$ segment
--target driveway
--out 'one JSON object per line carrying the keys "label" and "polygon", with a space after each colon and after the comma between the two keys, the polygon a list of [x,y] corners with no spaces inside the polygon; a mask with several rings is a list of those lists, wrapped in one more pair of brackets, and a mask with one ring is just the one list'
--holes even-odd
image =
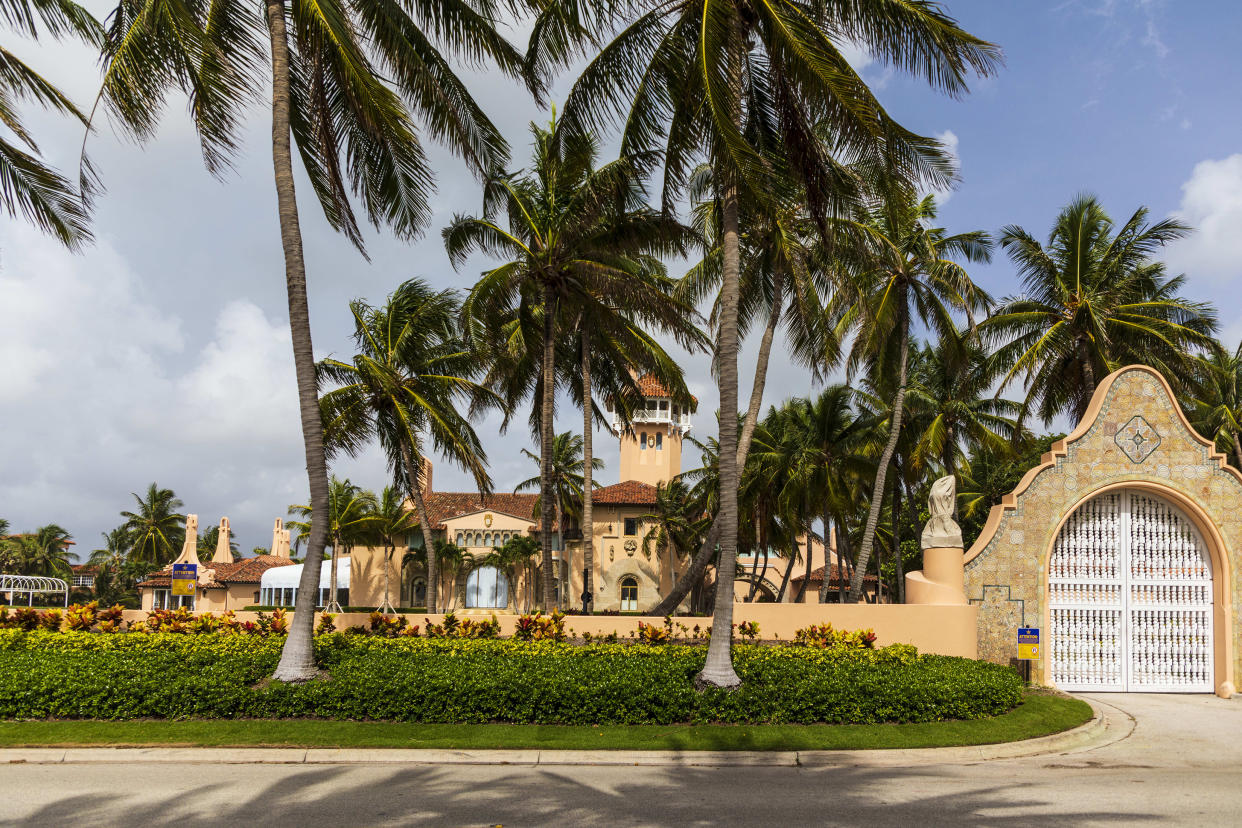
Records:
{"label": "driveway", "polygon": [[953,764],[928,761],[897,767],[854,766],[741,768],[452,766],[161,765],[155,764],[0,765],[0,825],[326,825],[528,826],[868,825],[913,828],[935,825],[1083,825],[1130,824],[1237,825],[1242,823],[1242,703],[1203,696],[1091,695],[1110,715],[1109,741],[1064,754]]}

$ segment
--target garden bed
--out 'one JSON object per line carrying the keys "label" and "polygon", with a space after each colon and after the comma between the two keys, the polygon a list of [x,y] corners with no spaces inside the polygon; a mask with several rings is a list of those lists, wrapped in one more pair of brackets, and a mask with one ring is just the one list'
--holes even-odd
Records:
{"label": "garden bed", "polygon": [[944,656],[919,654],[903,644],[874,650],[736,644],[734,662],[743,684],[740,690],[695,692],[692,679],[704,662],[706,646],[576,645],[551,641],[473,640],[368,637],[338,633],[316,637],[316,651],[328,678],[300,685],[260,682],[273,671],[285,637],[231,634],[112,634],[9,630],[0,630],[0,719],[307,718],[445,723],[491,723],[581,725],[756,724],[862,724],[980,719],[1005,713],[1021,703],[1023,683],[1012,670],[994,664]]}

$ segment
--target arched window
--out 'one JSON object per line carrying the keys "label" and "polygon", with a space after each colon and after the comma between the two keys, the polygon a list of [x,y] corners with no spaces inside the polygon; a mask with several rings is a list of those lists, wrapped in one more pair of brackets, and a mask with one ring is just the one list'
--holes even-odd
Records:
{"label": "arched window", "polygon": [[657,432],[655,436],[656,442],[655,450],[662,450],[663,446],[663,432]]}
{"label": "arched window", "polygon": [[508,581],[504,574],[494,567],[484,566],[473,570],[468,577],[466,588],[466,608],[483,608],[502,609],[508,606]]}
{"label": "arched window", "polygon": [[459,531],[456,534],[455,546],[456,545],[460,548],[463,544],[463,533]]}
{"label": "arched window", "polygon": [[636,578],[632,576],[627,576],[620,581],[620,611],[638,611],[638,582]]}
{"label": "arched window", "polygon": [[640,433],[640,450],[647,450],[647,434],[645,431]]}
{"label": "arched window", "polygon": [[491,533],[484,533],[483,540],[483,546],[488,547],[492,546],[491,539]]}
{"label": "arched window", "polygon": [[426,584],[426,580],[422,578],[415,578],[412,585],[411,606],[425,607],[427,595]]}

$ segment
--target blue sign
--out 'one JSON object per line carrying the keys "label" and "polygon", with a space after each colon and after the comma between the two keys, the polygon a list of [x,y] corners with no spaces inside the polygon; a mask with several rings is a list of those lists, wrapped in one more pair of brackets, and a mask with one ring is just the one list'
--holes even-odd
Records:
{"label": "blue sign", "polygon": [[197,564],[172,564],[171,589],[171,595],[194,595],[197,579]]}
{"label": "blue sign", "polygon": [[1039,656],[1040,628],[1019,628],[1017,634],[1018,660],[1037,660]]}

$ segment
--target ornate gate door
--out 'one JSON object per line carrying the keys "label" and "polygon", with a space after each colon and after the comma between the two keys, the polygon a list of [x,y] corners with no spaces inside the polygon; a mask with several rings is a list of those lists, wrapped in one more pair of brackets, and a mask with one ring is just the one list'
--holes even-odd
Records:
{"label": "ornate gate door", "polygon": [[1206,547],[1188,518],[1166,501],[1134,489],[1105,493],[1083,504],[1067,521],[1058,536],[1049,566],[1050,654],[1052,683],[1064,690],[1163,692],[1210,692],[1214,690],[1212,624],[1212,573]]}

